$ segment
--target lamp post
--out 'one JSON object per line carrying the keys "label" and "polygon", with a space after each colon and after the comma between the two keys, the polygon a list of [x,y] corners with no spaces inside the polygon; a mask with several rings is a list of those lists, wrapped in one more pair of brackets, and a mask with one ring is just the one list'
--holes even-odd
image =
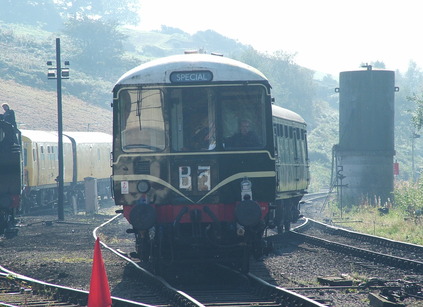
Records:
{"label": "lamp post", "polygon": [[[58,183],[58,220],[64,220],[64,176],[63,174],[64,166],[63,159],[64,161],[63,152],[63,135],[62,112],[62,93],[61,89],[62,85],[62,79],[69,79],[69,67],[61,68],[60,38],[56,38],[56,67],[49,67],[47,75],[48,79],[57,79],[57,100],[58,122],[58,175],[57,179]],[[53,61],[48,61],[47,63],[48,67],[53,65]],[[65,61],[64,63],[65,67],[69,65],[69,61]]]}

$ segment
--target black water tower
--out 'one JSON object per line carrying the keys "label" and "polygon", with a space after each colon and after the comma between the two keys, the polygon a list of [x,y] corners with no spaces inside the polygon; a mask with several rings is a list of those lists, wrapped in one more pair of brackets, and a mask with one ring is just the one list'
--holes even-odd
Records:
{"label": "black water tower", "polygon": [[393,71],[381,70],[373,70],[371,66],[366,66],[367,70],[341,72],[339,82],[340,86],[338,90],[340,107],[339,114],[339,145],[335,147],[336,165],[338,172],[338,187],[342,178],[343,202],[347,204],[357,204],[366,200],[372,203],[377,202],[383,204],[392,199],[394,177],[393,172],[393,158],[395,154],[394,141],[394,94],[397,89],[395,85],[395,75]]}

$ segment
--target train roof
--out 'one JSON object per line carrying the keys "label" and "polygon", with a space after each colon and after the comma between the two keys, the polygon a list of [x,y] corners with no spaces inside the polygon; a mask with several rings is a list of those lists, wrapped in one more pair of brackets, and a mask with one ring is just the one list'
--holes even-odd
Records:
{"label": "train roof", "polygon": [[[108,134],[100,132],[70,132],[64,131],[63,134],[65,136],[69,136],[63,138],[63,143],[70,143],[69,137],[73,138],[77,143],[112,143],[112,136]],[[26,138],[33,142],[45,142],[58,143],[58,133],[55,131],[31,130],[21,129],[22,137]]]}
{"label": "train roof", "polygon": [[306,124],[305,120],[298,114],[292,111],[281,107],[276,105],[272,105],[272,112],[273,116],[280,118],[285,119],[296,122],[304,124]]}
{"label": "train roof", "polygon": [[[27,138],[28,139],[32,142],[44,142],[57,143],[58,141],[58,137],[57,132],[53,131],[33,130],[20,129],[23,138]],[[63,142],[71,142],[64,139],[63,138]]]}
{"label": "train roof", "polygon": [[171,84],[170,74],[174,72],[211,71],[213,82],[242,81],[267,81],[265,75],[258,70],[244,63],[231,59],[216,55],[200,54],[183,54],[156,59],[141,65],[127,72],[119,79],[115,85],[148,84]]}
{"label": "train roof", "polygon": [[112,143],[112,135],[100,132],[63,132],[63,134],[75,140],[76,143]]}

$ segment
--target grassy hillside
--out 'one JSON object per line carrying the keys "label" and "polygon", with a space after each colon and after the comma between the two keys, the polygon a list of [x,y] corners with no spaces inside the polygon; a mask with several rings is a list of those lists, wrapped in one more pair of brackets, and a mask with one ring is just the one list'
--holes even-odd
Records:
{"label": "grassy hillside", "polygon": [[[0,79],[0,103],[7,103],[15,110],[18,126],[23,129],[46,130],[57,130],[57,96],[56,91],[46,91],[19,84],[13,81],[9,80]],[[88,131],[98,131],[112,134],[112,112],[111,107],[109,110],[92,105],[74,97],[67,95],[63,95],[62,99],[63,119],[63,130],[68,131]],[[110,102],[112,96],[110,92]]]}

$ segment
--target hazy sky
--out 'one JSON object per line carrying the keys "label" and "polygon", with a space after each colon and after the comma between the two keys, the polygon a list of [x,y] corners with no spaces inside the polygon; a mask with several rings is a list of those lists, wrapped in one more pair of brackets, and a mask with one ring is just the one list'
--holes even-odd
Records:
{"label": "hazy sky", "polygon": [[423,67],[423,1],[419,0],[264,0],[257,1],[243,0],[141,0],[140,28],[146,30],[159,29],[161,25],[175,27],[191,34],[201,30],[211,29],[227,37],[252,46],[257,50],[270,53],[276,50],[282,50],[289,53],[296,53],[295,62],[308,68],[332,74],[337,77],[340,71],[357,70],[362,62],[383,61],[387,69],[405,72],[411,59],[415,61],[419,67]]}

